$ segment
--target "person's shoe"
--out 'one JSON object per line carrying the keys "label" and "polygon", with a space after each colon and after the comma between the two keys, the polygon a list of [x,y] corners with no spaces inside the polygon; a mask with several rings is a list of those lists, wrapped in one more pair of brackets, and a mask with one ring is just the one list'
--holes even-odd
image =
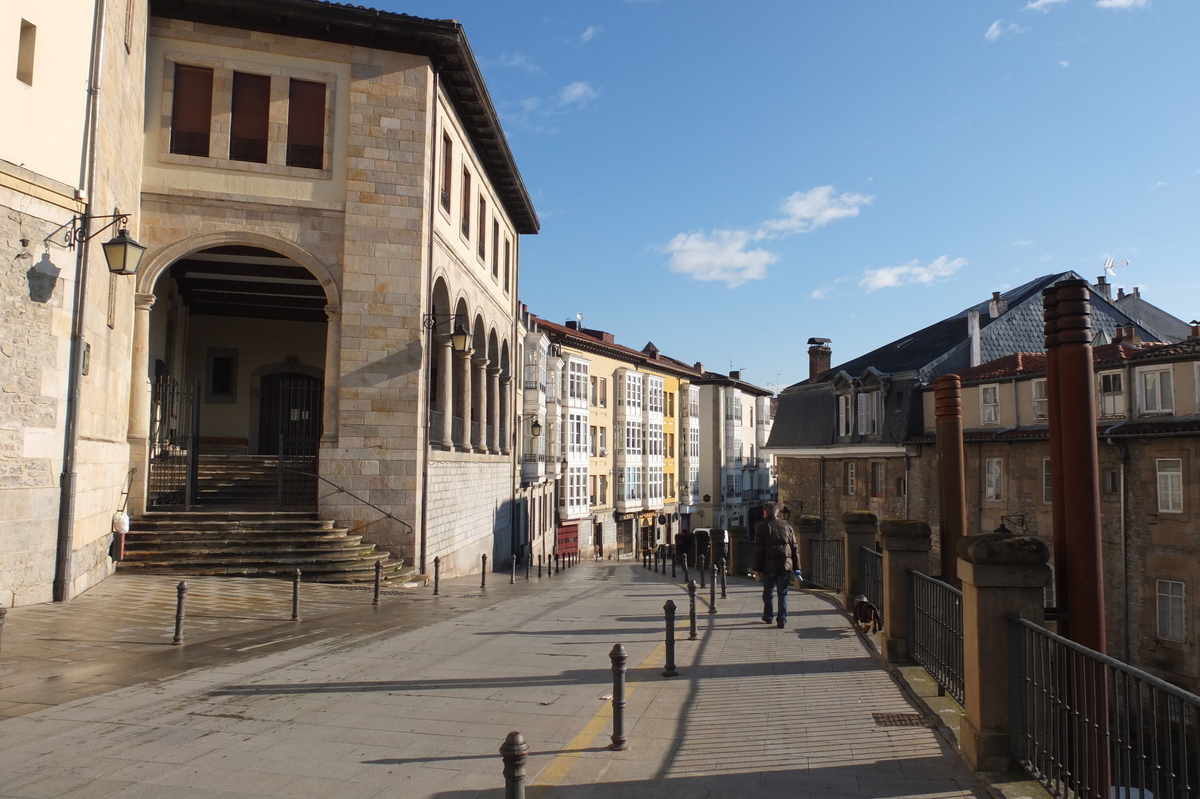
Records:
{"label": "person's shoe", "polygon": [[784,628],[785,626],[785,622],[783,621],[778,621],[776,625],[779,628]]}
{"label": "person's shoe", "polygon": [[763,616],[761,620],[765,623],[770,624],[772,620],[770,617]]}

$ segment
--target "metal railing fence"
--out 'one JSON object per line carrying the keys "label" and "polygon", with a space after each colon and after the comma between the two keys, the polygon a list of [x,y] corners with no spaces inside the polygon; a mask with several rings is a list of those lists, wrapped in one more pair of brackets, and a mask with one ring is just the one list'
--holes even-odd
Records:
{"label": "metal railing fence", "polygon": [[913,659],[925,669],[940,687],[960,703],[964,702],[963,637],[963,621],[962,592],[939,580],[914,570],[910,571],[912,606],[910,615],[911,631],[911,652]]}
{"label": "metal railing fence", "polygon": [[864,589],[864,594],[882,613],[884,609],[883,588],[883,554],[872,547],[862,546],[862,577]]}
{"label": "metal railing fence", "polygon": [[844,591],[845,566],[844,543],[843,539],[817,539],[812,541],[812,574],[805,577],[808,581],[827,589],[838,591]]}
{"label": "metal railing fence", "polygon": [[1200,698],[1147,673],[1061,637],[1025,619],[1010,616],[1012,637],[1012,756],[1056,796],[1083,799],[1193,799],[1200,793]]}

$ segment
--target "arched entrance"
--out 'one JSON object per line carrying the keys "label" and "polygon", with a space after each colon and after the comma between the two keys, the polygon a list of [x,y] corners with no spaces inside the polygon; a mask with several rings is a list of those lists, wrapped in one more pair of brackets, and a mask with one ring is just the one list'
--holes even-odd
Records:
{"label": "arched entrance", "polygon": [[135,358],[142,354],[149,383],[149,417],[144,427],[131,418],[131,444],[139,427],[146,440],[144,509],[315,508],[317,460],[322,433],[332,325],[327,324],[332,305],[325,284],[311,269],[273,248],[244,244],[219,244],[189,252],[161,267],[150,283],[151,291],[139,296],[139,318],[145,343],[135,342]]}

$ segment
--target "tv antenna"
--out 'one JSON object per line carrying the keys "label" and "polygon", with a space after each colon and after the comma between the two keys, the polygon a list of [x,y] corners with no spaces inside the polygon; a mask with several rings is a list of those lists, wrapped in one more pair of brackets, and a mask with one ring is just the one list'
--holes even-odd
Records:
{"label": "tv antenna", "polygon": [[1108,273],[1108,275],[1115,277],[1115,269],[1126,266],[1131,262],[1127,259],[1115,263],[1113,258],[1107,258],[1104,265],[1104,271]]}

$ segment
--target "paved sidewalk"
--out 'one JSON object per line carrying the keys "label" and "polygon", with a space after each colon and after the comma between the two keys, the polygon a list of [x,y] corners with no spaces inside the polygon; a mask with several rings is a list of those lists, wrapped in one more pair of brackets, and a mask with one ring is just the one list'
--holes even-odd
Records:
{"label": "paved sidewalk", "polygon": [[[171,649],[177,655],[207,647],[208,663],[0,721],[0,796],[5,797],[375,797],[501,797],[503,783],[498,749],[509,730],[520,730],[530,743],[528,797],[745,797],[761,791],[845,797],[983,797],[983,788],[927,726],[889,726],[920,719],[841,614],[818,595],[794,593],[787,629],[762,624],[758,585],[734,578],[714,615],[700,602],[698,641],[687,641],[686,596],[678,584],[627,561],[582,564],[562,575],[510,586],[497,574],[483,593],[475,577],[443,583],[444,598],[418,590],[419,598],[365,611],[354,607],[288,629],[325,632],[285,642],[274,615],[266,628]],[[619,642],[629,651],[628,751],[611,752],[610,649]],[[680,605],[676,679],[663,679],[663,604],[668,597]],[[0,686],[11,657],[7,629],[0,659]],[[266,646],[241,651],[256,635]]]}

